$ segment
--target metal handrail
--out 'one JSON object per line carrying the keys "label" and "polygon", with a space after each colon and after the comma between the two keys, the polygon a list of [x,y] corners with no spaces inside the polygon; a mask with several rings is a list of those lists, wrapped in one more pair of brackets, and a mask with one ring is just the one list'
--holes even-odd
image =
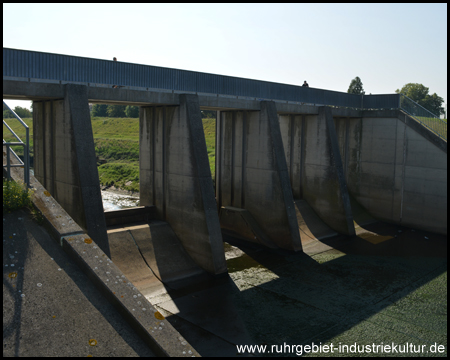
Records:
{"label": "metal handrail", "polygon": [[447,123],[434,114],[428,110],[405,95],[404,94],[400,94],[399,108],[424,126],[426,127],[443,139],[447,142]]}
{"label": "metal handrail", "polygon": [[[26,140],[25,144],[9,126],[3,118],[3,123],[6,127],[19,142],[7,142],[3,138],[3,144],[6,148],[7,152],[6,157],[7,164],[2,166],[7,168],[7,179],[11,179],[10,170],[11,167],[24,167],[24,181],[28,189],[30,186],[30,170],[29,147],[29,127],[3,100],[3,103],[14,116],[21,124],[25,128],[26,134]],[[24,162],[20,158],[9,146],[19,145],[24,147]],[[15,157],[18,160],[19,164],[11,164],[10,156],[11,152]]]}

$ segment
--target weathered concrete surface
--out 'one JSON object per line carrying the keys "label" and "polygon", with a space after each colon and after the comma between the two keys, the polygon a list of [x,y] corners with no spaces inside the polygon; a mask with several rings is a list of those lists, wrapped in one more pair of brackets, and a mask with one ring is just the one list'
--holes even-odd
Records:
{"label": "weathered concrete surface", "polygon": [[338,233],[332,229],[324,222],[320,218],[309,205],[305,200],[295,200],[297,219],[299,226],[301,240],[303,246],[315,240],[319,240],[338,235]]}
{"label": "weathered concrete surface", "polygon": [[38,357],[56,356],[61,357],[84,357],[88,356],[105,357],[156,356],[117,311],[104,297],[89,279],[74,262],[55,242],[47,231],[36,223],[26,211],[19,210],[9,214],[3,214],[3,356]]}
{"label": "weathered concrete surface", "polygon": [[343,167],[339,151],[337,137],[330,107],[319,107],[318,115],[279,115],[280,127],[283,135],[283,144],[289,170],[290,179],[295,199],[304,199],[325,224],[341,234],[354,235],[354,228],[350,202],[345,181]]}
{"label": "weathered concrete surface", "polygon": [[[90,103],[96,103],[122,105],[146,106],[151,105],[179,105],[180,101],[179,98],[180,92],[163,89],[126,87],[113,89],[106,85],[102,87],[92,86],[88,86],[88,98]],[[22,79],[7,79],[3,78],[3,99],[30,100],[34,101],[43,100],[59,99],[64,97],[64,83],[52,80],[29,81]],[[198,93],[200,108],[208,110],[255,110],[259,112],[261,99],[238,96]],[[276,100],[277,112],[285,114],[318,114],[318,106],[308,105],[301,103],[288,102]],[[333,107],[332,110],[334,116],[340,116],[361,117],[362,111],[354,109]]]}
{"label": "weathered concrete surface", "polygon": [[266,246],[273,249],[278,248],[266,235],[262,229],[259,226],[248,210],[229,206],[221,206],[219,215],[221,222],[222,231],[224,231],[232,236],[240,238]]}
{"label": "weathered concrete surface", "polygon": [[101,246],[105,253],[109,254],[108,242],[106,234],[106,225],[104,217],[92,131],[87,96],[87,86],[68,84],[65,87],[65,95],[64,100],[34,102],[33,109],[34,162],[35,176],[48,190],[57,201],[84,230]]}
{"label": "weathered concrete surface", "polygon": [[123,224],[127,224],[135,222],[148,222],[152,217],[153,219],[156,210],[155,207],[149,206],[137,206],[139,207],[121,209],[119,210],[106,211],[104,212],[106,224],[108,226]]}
{"label": "weathered concrete surface", "polygon": [[284,249],[297,251],[301,249],[301,245],[293,200],[276,110],[275,103],[262,101],[260,112],[221,112],[217,121],[216,152],[216,191],[219,206],[230,206],[248,210],[257,224],[263,231],[271,242]]}
{"label": "weathered concrete surface", "polygon": [[[112,260],[118,262],[118,267],[125,273],[133,278],[129,279],[140,289],[146,287],[148,282],[152,288],[156,279],[165,284],[206,273],[188,255],[168,223],[156,220],[152,220],[148,223],[139,225],[130,225],[123,227],[109,228],[108,234],[112,249]],[[145,291],[144,296],[150,291]]]}
{"label": "weathered concrete surface", "polygon": [[[102,250],[97,245],[74,221],[68,214],[55,200],[45,188],[38,182],[34,176],[30,175],[31,186],[35,189],[33,200],[35,207],[44,215],[44,224],[53,238],[90,279],[94,285],[125,319],[157,356],[190,356],[198,354],[170,324],[164,321],[164,317],[158,312],[154,308]],[[23,181],[23,172],[16,168],[11,168],[11,177],[16,181]]]}
{"label": "weathered concrete surface", "polygon": [[349,190],[358,202],[375,218],[404,225],[427,230],[447,235],[447,158],[446,143],[411,118],[397,111],[393,114],[398,116],[389,118],[372,116],[359,119],[338,119],[340,150],[346,164],[346,176]]}
{"label": "weathered concrete surface", "polygon": [[226,265],[222,247],[222,240],[206,146],[197,96],[180,94],[180,106],[148,107],[141,108],[140,117],[140,204],[146,206],[155,205],[158,219],[168,222],[189,255],[199,266],[213,274],[221,274],[226,272]]}

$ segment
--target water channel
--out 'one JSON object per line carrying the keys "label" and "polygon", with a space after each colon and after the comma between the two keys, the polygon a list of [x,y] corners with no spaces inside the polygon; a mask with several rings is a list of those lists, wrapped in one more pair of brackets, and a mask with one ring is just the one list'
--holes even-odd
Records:
{"label": "water channel", "polygon": [[111,191],[105,190],[101,190],[103,206],[105,212],[106,211],[117,210],[139,206],[139,195],[131,195],[121,194]]}

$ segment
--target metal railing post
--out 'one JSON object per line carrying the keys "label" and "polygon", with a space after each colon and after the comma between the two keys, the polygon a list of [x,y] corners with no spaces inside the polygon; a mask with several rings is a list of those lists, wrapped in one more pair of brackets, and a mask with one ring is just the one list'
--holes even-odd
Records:
{"label": "metal railing post", "polygon": [[7,178],[9,181],[11,177],[10,174],[10,148],[8,144],[6,145],[7,151]]}
{"label": "metal railing post", "polygon": [[28,189],[30,186],[30,166],[29,147],[29,129],[27,126],[26,131],[26,143],[24,147],[24,164],[25,162],[24,171],[24,180]]}

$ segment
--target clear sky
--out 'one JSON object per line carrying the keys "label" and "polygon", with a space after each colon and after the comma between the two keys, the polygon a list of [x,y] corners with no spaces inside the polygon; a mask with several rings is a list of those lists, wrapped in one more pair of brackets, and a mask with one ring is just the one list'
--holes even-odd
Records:
{"label": "clear sky", "polygon": [[[112,60],[114,56],[122,61],[299,85],[305,80],[313,87],[346,92],[352,79],[359,75],[367,95],[393,93],[407,83],[420,83],[428,87],[430,94],[437,93],[447,104],[447,4],[205,4],[41,4],[3,4],[3,46],[13,48]],[[6,101],[11,106],[29,106],[29,102]]]}

